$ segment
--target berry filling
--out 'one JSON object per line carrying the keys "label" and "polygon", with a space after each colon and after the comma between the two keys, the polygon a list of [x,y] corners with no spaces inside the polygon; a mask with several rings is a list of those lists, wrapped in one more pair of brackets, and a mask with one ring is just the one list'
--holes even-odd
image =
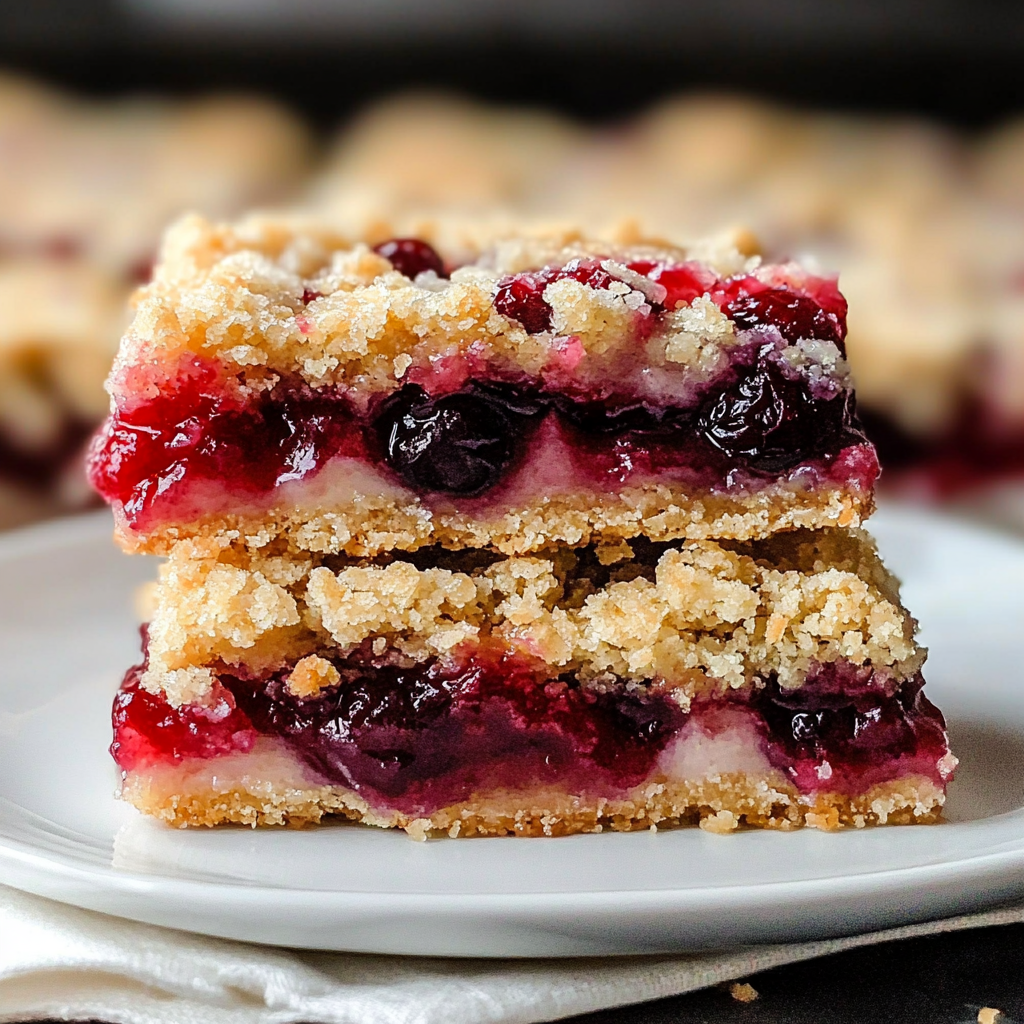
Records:
{"label": "berry filling", "polygon": [[768,763],[782,771],[801,792],[860,792],[871,784],[920,773],[944,784],[937,762],[947,753],[943,717],[922,695],[919,677],[895,687],[880,686],[869,669],[826,665],[801,690],[783,691],[773,682],[751,694],[697,702],[687,714],[663,688],[583,687],[572,677],[549,678],[544,665],[499,645],[484,643],[452,659],[403,666],[363,651],[334,662],[342,681],[312,697],[297,697],[287,687],[288,670],[254,681],[222,673],[207,703],[175,709],[138,686],[142,666],[130,670],[114,705],[112,755],[124,771],[251,750],[258,733],[284,742],[321,780],[355,789],[371,803],[418,815],[466,799],[484,789],[553,785],[572,791],[612,795],[659,776],[661,755],[691,719],[711,734],[743,716]]}
{"label": "berry filling", "polygon": [[769,344],[761,348],[755,362],[742,373],[735,384],[706,401],[696,420],[699,432],[708,442],[731,458],[745,462],[748,467],[768,472],[786,469],[806,460],[826,454],[859,434],[851,392],[815,396],[804,381],[791,379],[771,357],[775,348]]}
{"label": "berry filling", "polygon": [[158,398],[112,415],[92,443],[88,463],[90,482],[104,498],[120,502],[130,523],[141,522],[155,505],[180,502],[193,483],[215,480],[227,481],[236,492],[258,494],[316,472],[326,460],[339,455],[364,455],[360,432],[352,429],[353,418],[347,403],[334,392],[314,390],[295,382],[266,391],[245,402],[229,393],[213,365],[194,359],[180,371],[173,388],[162,389]]}
{"label": "berry filling", "polygon": [[468,495],[478,494],[494,486],[517,453],[518,441],[526,429],[543,411],[543,403],[514,388],[471,382],[470,386],[454,393],[431,399],[419,385],[407,385],[384,402],[373,421],[373,430],[386,461],[405,481],[422,490]]}
{"label": "berry filling", "polygon": [[415,279],[421,272],[432,271],[439,277],[443,278],[447,276],[442,258],[429,244],[421,240],[412,238],[398,238],[389,240],[374,247],[374,251],[389,261],[398,272],[411,279]]}
{"label": "berry filling", "polygon": [[833,789],[844,791],[895,776],[898,764],[931,776],[939,759],[948,751],[944,717],[922,692],[924,682],[920,674],[904,682],[891,693],[881,693],[870,672],[842,663],[824,665],[796,691],[785,691],[772,681],[752,701],[765,723],[768,759],[802,790]]}
{"label": "berry filling", "polygon": [[[810,278],[798,292],[746,276],[720,281],[702,264],[663,265],[647,261],[623,266],[610,261],[576,259],[562,267],[518,274],[499,284],[495,307],[532,331],[549,329],[551,310],[543,296],[549,283],[569,278],[599,289],[644,278],[647,316],[708,293],[742,330],[775,329],[730,348],[730,362],[712,380],[690,385],[678,405],[597,391],[572,377],[530,378],[481,363],[467,379],[410,383],[358,414],[340,389],[313,389],[296,378],[281,377],[273,386],[244,394],[238,379],[193,355],[178,369],[172,383],[150,381],[146,366],[133,368],[143,379],[127,390],[151,397],[118,406],[93,444],[89,462],[91,483],[107,500],[120,505],[127,523],[136,530],[202,513],[209,492],[192,488],[210,481],[242,501],[270,493],[283,484],[312,477],[335,457],[387,466],[395,481],[422,493],[474,498],[511,483],[539,432],[556,448],[538,449],[537,463],[555,464],[554,454],[573,465],[565,486],[613,489],[646,473],[671,473],[685,486],[740,489],[758,485],[748,474],[771,476],[803,464],[824,466],[817,480],[870,488],[876,466],[853,466],[842,453],[867,448],[848,389],[821,367],[799,365],[808,355],[786,347],[804,338],[841,345],[845,329],[845,304],[832,282]],[[377,249],[407,275],[443,268],[435,251],[417,239],[393,239]]]}
{"label": "berry filling", "polygon": [[775,326],[787,341],[794,343],[802,339],[832,340],[844,353],[845,322],[834,313],[827,311],[811,298],[784,289],[768,288],[757,293],[741,295],[725,304],[721,310],[742,330],[766,325]]}
{"label": "berry filling", "polygon": [[202,759],[251,751],[259,735],[244,712],[239,709],[231,692],[218,683],[204,704],[172,708],[161,695],[152,694],[138,685],[146,664],[128,670],[113,706],[112,719],[114,738],[109,751],[118,765],[126,769],[135,769],[163,763],[175,763],[194,758]]}
{"label": "berry filling", "polygon": [[560,268],[548,267],[536,272],[523,272],[503,279],[499,282],[494,302],[499,313],[518,322],[530,335],[552,330],[552,308],[544,298],[544,292],[548,285],[561,280],[571,279],[596,289],[607,289],[617,278],[607,271],[598,259],[575,259]]}
{"label": "berry filling", "polygon": [[848,393],[815,398],[801,382],[788,379],[776,368],[762,361],[743,371],[739,381],[708,397],[697,410],[632,403],[583,403],[534,389],[473,381],[457,392],[432,398],[419,385],[406,385],[379,405],[368,419],[356,418],[342,396],[284,383],[243,404],[231,398],[209,374],[179,380],[177,388],[130,411],[116,411],[92,444],[89,461],[90,482],[109,501],[119,502],[128,523],[142,529],[168,515],[194,514],[191,487],[211,481],[242,499],[269,493],[286,482],[310,478],[336,457],[387,465],[402,483],[426,494],[473,496],[488,492],[515,475],[542,423],[552,423],[542,435],[570,456],[579,485],[608,489],[644,474],[674,474],[690,485],[730,487],[737,470],[770,475],[818,459],[825,479],[869,487],[876,471],[872,456],[863,468],[839,457],[866,445]]}

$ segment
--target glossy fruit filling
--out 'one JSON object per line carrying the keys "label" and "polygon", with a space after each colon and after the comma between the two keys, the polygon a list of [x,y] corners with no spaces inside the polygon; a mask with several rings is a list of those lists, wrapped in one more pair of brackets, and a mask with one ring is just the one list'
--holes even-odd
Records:
{"label": "glossy fruit filling", "polygon": [[887,688],[874,683],[870,670],[825,668],[801,690],[785,692],[773,684],[749,694],[696,703],[687,714],[663,687],[582,688],[572,677],[550,678],[543,665],[500,646],[481,645],[446,663],[436,660],[404,667],[364,652],[335,662],[342,682],[311,697],[296,697],[287,687],[287,671],[254,681],[223,673],[206,706],[175,709],[138,686],[142,667],[131,669],[114,704],[112,755],[124,771],[250,750],[260,735],[282,740],[319,780],[352,788],[373,804],[419,815],[468,798],[481,789],[553,786],[572,791],[614,795],[659,775],[659,759],[692,719],[709,733],[720,727],[724,707],[732,728],[740,715],[753,745],[801,791],[859,792],[874,783],[919,773],[945,784],[936,765],[947,751],[942,715],[920,694],[920,678]]}
{"label": "glossy fruit filling", "polygon": [[919,674],[895,687],[880,687],[871,671],[841,662],[820,666],[800,689],[785,692],[772,680],[750,702],[763,720],[769,761],[803,791],[826,790],[852,792],[871,784],[914,772],[931,776],[940,784],[946,780],[936,776],[935,765],[949,751],[943,716],[921,691],[925,681]]}
{"label": "glossy fruit filling", "polygon": [[[204,512],[203,483],[214,482],[243,501],[271,493],[284,483],[311,478],[336,457],[360,460],[420,494],[478,498],[507,483],[529,461],[538,429],[574,465],[571,486],[613,490],[646,472],[657,475],[679,470],[681,484],[740,489],[809,463],[820,462],[818,479],[870,489],[877,468],[857,420],[852,393],[837,381],[796,371],[779,348],[807,336],[842,346],[846,306],[831,282],[817,280],[814,295],[743,277],[719,282],[701,265],[636,264],[655,293],[651,314],[709,291],[741,328],[775,327],[775,338],[756,333],[730,350],[730,365],[676,405],[586,388],[571,379],[532,379],[480,366],[478,375],[439,387],[437,381],[411,382],[357,414],[347,396],[334,389],[315,390],[296,379],[282,378],[275,386],[242,397],[237,381],[215,364],[190,356],[169,385],[143,381],[135,391],[148,397],[120,404],[96,439],[90,453],[90,480],[104,498],[120,506],[130,527],[141,529]],[[496,308],[533,326],[546,317],[543,287],[567,275],[601,288],[616,280],[599,260],[576,261],[565,267],[514,276],[499,287]],[[379,247],[410,273],[436,269],[436,260],[414,240],[398,239]],[[854,464],[839,457],[852,448],[864,453]],[[552,462],[552,450],[536,448],[538,460]]]}
{"label": "glossy fruit filling", "polygon": [[500,498],[499,485],[512,484],[533,456],[550,461],[555,450],[572,463],[572,477],[560,482],[613,493],[622,484],[653,478],[704,489],[750,489],[805,465],[815,470],[807,480],[870,489],[878,469],[874,454],[862,433],[850,392],[818,397],[757,356],[750,366],[739,368],[730,383],[693,409],[653,406],[647,403],[578,402],[526,387],[474,380],[458,391],[432,398],[417,384],[408,384],[381,403],[368,419],[356,418],[345,398],[299,385],[281,385],[242,405],[217,386],[203,387],[201,371],[179,384],[178,388],[129,412],[115,412],[93,443],[89,459],[90,482],[107,501],[118,504],[131,527],[145,530],[167,519],[186,519],[205,512],[202,484],[211,483],[246,504],[292,481],[310,480],[334,459],[358,460],[396,483],[429,497]]}

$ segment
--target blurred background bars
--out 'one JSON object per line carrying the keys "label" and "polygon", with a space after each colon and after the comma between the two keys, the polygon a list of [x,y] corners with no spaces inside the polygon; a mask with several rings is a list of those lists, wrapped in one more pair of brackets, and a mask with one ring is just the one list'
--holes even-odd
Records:
{"label": "blurred background bars", "polygon": [[624,219],[677,239],[746,227],[770,256],[794,256],[837,271],[851,303],[849,348],[869,429],[882,451],[888,489],[944,501],[1024,526],[1024,115],[1024,6],[1003,0],[861,3],[520,0],[516,3],[395,0],[41,0],[0,5],[0,141],[0,525],[79,506],[87,499],[77,467],[82,444],[105,408],[100,384],[125,320],[126,296],[148,274],[163,224],[187,208],[224,218],[256,204],[298,204],[353,226],[384,218],[412,224],[423,215],[572,220],[595,231]]}

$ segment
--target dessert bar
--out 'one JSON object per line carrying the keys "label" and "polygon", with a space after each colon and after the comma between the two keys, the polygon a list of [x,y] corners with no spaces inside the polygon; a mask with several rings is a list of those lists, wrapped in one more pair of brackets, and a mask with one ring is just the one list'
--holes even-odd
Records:
{"label": "dessert bar", "polygon": [[440,223],[420,236],[347,237],[323,223],[256,216],[231,227],[189,216],[169,232],[152,282],[143,289],[109,381],[112,412],[90,451],[90,479],[112,506],[122,547],[166,555],[143,634],[143,662],[128,672],[114,704],[114,754],[128,801],[173,825],[304,824],[330,813],[418,835],[549,835],[695,823],[713,831],[936,821],[954,765],[941,715],[925,698],[915,628],[860,521],[870,514],[878,460],[860,428],[844,350],[846,306],[835,281],[725,245],[676,246],[657,240],[522,227],[510,235]]}
{"label": "dessert bar", "polygon": [[141,809],[173,824],[303,824],[330,813],[421,834],[439,830],[452,835],[549,835],[696,822],[715,832],[745,824],[776,828],[935,821],[952,767],[941,716],[921,692],[923,650],[870,541],[860,531],[797,531],[751,542],[615,543],[512,558],[486,551],[420,549],[415,559],[296,558],[212,542],[182,541],[162,568],[146,638],[146,662],[128,673],[115,705],[113,755],[124,774],[123,796]]}
{"label": "dessert bar", "polygon": [[796,527],[855,526],[870,512],[877,460],[856,419],[844,347],[846,305],[833,280],[808,274],[795,264],[771,265],[728,248],[703,253],[645,241],[594,241],[573,233],[502,240],[454,267],[423,239],[361,244],[317,228],[257,219],[229,228],[191,217],[170,231],[154,281],[139,294],[136,315],[110,379],[114,409],[91,454],[91,481],[114,509],[119,539],[127,549],[161,553],[186,536],[284,537],[298,550],[366,554],[431,546],[492,546],[509,554],[612,537],[748,538]]}

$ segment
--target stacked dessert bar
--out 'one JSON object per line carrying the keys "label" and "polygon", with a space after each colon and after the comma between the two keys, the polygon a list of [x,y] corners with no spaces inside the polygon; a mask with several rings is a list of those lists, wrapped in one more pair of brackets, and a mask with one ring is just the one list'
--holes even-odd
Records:
{"label": "stacked dessert bar", "polygon": [[152,282],[143,289],[109,381],[113,409],[90,454],[91,481],[112,507],[122,547],[167,556],[151,595],[143,663],[128,671],[115,702],[113,748],[126,800],[173,825],[302,824],[333,814],[418,835],[550,835],[698,823],[709,831],[936,821],[954,765],[941,715],[922,693],[922,652],[893,580],[860,524],[870,514],[877,461],[859,426],[844,351],[846,304],[833,281],[723,245],[683,248],[626,234],[598,239],[550,229],[473,240],[468,231],[439,227],[418,237],[350,237],[314,221],[256,218],[225,227],[191,216],[170,230]]}
{"label": "stacked dessert bar", "polygon": [[241,99],[208,99],[170,105],[150,101],[90,102],[75,100],[19,79],[0,77],[0,527],[78,506],[91,495],[81,472],[81,457],[88,437],[102,419],[107,405],[103,382],[125,325],[124,312],[130,291],[147,277],[166,220],[194,207],[221,216],[281,194],[305,171],[310,146],[303,127],[273,104]]}

